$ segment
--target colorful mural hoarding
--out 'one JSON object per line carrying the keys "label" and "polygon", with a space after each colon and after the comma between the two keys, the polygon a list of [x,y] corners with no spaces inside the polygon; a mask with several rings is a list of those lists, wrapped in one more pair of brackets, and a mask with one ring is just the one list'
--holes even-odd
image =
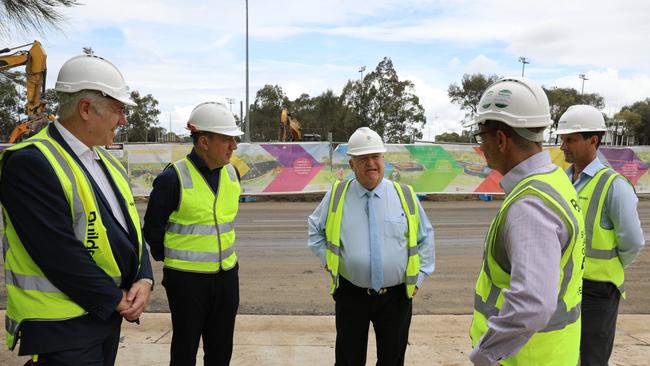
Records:
{"label": "colorful mural hoarding", "polygon": [[[331,150],[330,143],[287,143],[251,144],[241,143],[230,161],[238,168],[241,175],[243,194],[278,194],[320,192],[327,191],[335,179],[347,179],[355,177],[350,167],[346,144],[342,144]],[[477,193],[502,193],[499,183],[501,175],[488,167],[480,148],[474,145],[431,144],[397,145],[388,144],[385,156],[385,177],[399,182],[412,185],[417,192],[458,194]],[[128,170],[135,196],[145,196],[149,194],[154,179],[168,164],[186,156],[191,149],[191,144],[126,144],[118,157]],[[650,193],[650,176],[648,172],[650,161],[650,145],[641,147],[619,148],[602,147],[598,152],[601,160],[626,176],[634,184],[638,193]],[[554,163],[564,169],[569,166],[564,161],[564,155],[558,147],[549,147],[549,152]]]}

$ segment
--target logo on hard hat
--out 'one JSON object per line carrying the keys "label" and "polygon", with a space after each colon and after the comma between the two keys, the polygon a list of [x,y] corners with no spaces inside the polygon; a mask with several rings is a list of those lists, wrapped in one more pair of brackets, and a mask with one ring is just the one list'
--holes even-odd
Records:
{"label": "logo on hard hat", "polygon": [[368,135],[366,136],[366,140],[370,141],[372,138],[372,136]]}
{"label": "logo on hard hat", "polygon": [[509,104],[512,97],[512,93],[510,90],[504,89],[499,91],[497,95],[494,99],[495,106],[499,108],[506,108]]}

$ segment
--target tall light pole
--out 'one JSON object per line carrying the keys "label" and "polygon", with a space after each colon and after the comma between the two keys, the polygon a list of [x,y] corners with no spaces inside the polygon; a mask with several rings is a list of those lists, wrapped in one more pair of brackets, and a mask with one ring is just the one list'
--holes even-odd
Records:
{"label": "tall light pole", "polygon": [[525,56],[520,56],[522,57],[519,57],[518,61],[522,63],[522,77],[524,77],[524,75],[525,65],[530,63],[531,62],[527,60]]}
{"label": "tall light pole", "polygon": [[586,74],[579,74],[579,78],[583,80],[582,81],[581,96],[584,92],[584,83],[586,80],[590,80],[586,77]]}
{"label": "tall light pole", "polygon": [[359,100],[360,104],[359,108],[360,110],[359,112],[362,117],[363,115],[363,95],[364,91],[363,84],[363,73],[366,69],[366,66],[361,66],[359,70],[358,71],[360,74],[360,89]]}
{"label": "tall light pole", "polygon": [[251,143],[250,119],[249,114],[250,110],[249,105],[249,52],[248,31],[249,27],[248,22],[248,0],[245,1],[246,5],[246,94],[245,98],[246,100],[246,104],[245,127],[245,141]]}

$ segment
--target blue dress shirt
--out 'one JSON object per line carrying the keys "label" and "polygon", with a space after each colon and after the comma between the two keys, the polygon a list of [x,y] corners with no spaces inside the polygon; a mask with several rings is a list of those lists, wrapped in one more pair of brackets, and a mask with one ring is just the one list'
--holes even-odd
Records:
{"label": "blue dress shirt", "polygon": [[[354,179],[347,190],[343,208],[343,221],[341,231],[340,274],[358,287],[371,288],[371,279],[370,248],[367,207],[366,203],[368,191]],[[378,221],[381,225],[378,229],[383,265],[383,287],[395,286],[404,282],[407,259],[408,244],[406,239],[407,221],[400,199],[391,181],[384,178],[373,191],[375,195]],[[420,271],[416,287],[421,288],[422,280],[433,273],[435,262],[434,239],[433,229],[420,203],[418,201],[419,221],[417,245],[420,258]],[[320,259],[324,266],[326,262],[325,230],[331,190],[325,196],[319,205],[308,219],[309,231],[308,246]]]}

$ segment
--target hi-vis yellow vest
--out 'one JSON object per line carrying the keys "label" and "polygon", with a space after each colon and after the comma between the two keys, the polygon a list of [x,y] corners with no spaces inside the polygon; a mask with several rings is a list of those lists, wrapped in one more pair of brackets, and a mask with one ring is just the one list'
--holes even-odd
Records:
{"label": "hi-vis yellow vest", "polygon": [[616,177],[623,177],[609,168],[603,168],[582,188],[578,194],[585,219],[586,235],[586,258],[584,279],[603,282],[612,282],[617,288],[625,299],[624,278],[624,269],[617,252],[617,239],[615,229],[604,229],[600,224],[603,209],[609,188]]}
{"label": "hi-vis yellow vest", "polygon": [[221,169],[218,188],[216,195],[199,171],[187,157],[172,164],[181,183],[179,208],[170,215],[164,239],[165,267],[190,272],[215,273],[222,269],[227,270],[233,268],[237,262],[237,257],[234,249],[235,239],[234,223],[238,210],[238,205],[241,188],[234,167],[230,164],[226,165]]}
{"label": "hi-vis yellow vest", "polygon": [[504,300],[503,290],[510,287],[510,275],[498,262],[492,254],[504,244],[498,241],[508,209],[513,202],[525,196],[534,196],[539,198],[562,219],[568,229],[570,241],[562,251],[559,268],[549,268],[548,271],[560,271],[560,281],[557,285],[559,291],[556,310],[545,328],[531,337],[519,352],[513,357],[499,361],[501,365],[525,365],[566,366],[577,365],[579,356],[581,325],[580,309],[582,296],[582,286],[584,240],[583,221],[580,211],[576,193],[565,173],[558,168],[549,173],[530,176],[521,181],[505,199],[500,210],[490,226],[485,242],[483,265],[476,284],[473,318],[470,334],[474,348],[488,328],[488,317],[497,316]]}
{"label": "hi-vis yellow vest", "polygon": [[[7,334],[6,344],[13,350],[20,336],[20,325],[23,320],[46,321],[63,320],[83,316],[87,312],[58,289],[46,278],[40,268],[31,258],[25,249],[7,213],[3,209],[3,215],[5,227],[3,245],[5,262],[7,297],[7,308],[5,321]],[[57,175],[69,204],[75,236],[86,248],[94,261],[119,287],[121,283],[121,272],[115,260],[99,210],[92,186],[83,169],[65,149],[49,135],[49,128],[45,128],[33,137],[21,143],[11,146],[1,153],[0,158],[3,164],[6,152],[19,150],[32,145],[38,148],[47,159]],[[108,171],[126,205],[130,218],[137,233],[140,261],[142,250],[142,238],[139,218],[130,187],[126,171],[117,159],[102,148],[94,147]]]}
{"label": "hi-vis yellow vest", "polygon": [[[339,257],[341,242],[341,229],[345,196],[351,180],[343,182],[339,181],[335,182],[333,186],[329,204],[328,215],[326,221],[326,256],[327,268],[331,276],[330,294],[334,294],[339,284]],[[395,188],[398,194],[407,219],[408,228],[406,234],[408,244],[407,257],[404,258],[407,263],[405,275],[406,293],[409,298],[412,298],[417,281],[420,267],[420,262],[419,253],[417,247],[417,238],[419,223],[419,213],[416,201],[417,199],[411,187],[407,185],[403,185],[393,182]]]}

